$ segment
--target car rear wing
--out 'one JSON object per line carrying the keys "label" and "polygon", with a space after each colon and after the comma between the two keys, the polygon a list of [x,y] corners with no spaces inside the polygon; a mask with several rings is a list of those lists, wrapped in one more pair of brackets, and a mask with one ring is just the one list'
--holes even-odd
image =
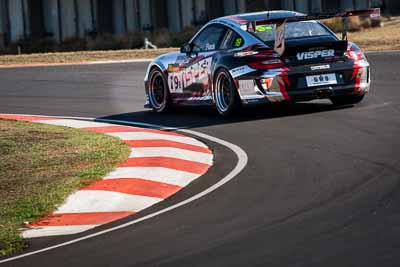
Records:
{"label": "car rear wing", "polygon": [[372,9],[349,11],[336,13],[324,14],[314,14],[302,16],[297,16],[286,18],[272,19],[268,18],[268,13],[266,19],[250,22],[247,25],[247,32],[255,32],[257,28],[257,25],[276,24],[275,48],[273,49],[281,55],[285,52],[285,34],[284,32],[286,23],[293,22],[305,21],[320,20],[334,18],[342,18],[343,23],[344,25],[342,35],[342,39],[347,41],[348,21],[349,16],[368,16],[372,19],[376,20],[380,18],[381,13],[380,8],[370,8]]}

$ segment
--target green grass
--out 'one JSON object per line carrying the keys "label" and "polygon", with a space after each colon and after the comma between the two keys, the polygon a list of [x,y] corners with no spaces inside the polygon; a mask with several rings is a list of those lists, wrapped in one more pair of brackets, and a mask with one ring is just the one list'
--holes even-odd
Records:
{"label": "green grass", "polygon": [[5,120],[0,120],[0,252],[0,257],[22,250],[25,245],[20,235],[19,229],[27,222],[32,222],[52,212],[58,205],[62,204],[65,198],[75,190],[103,177],[108,173],[119,163],[127,158],[130,150],[126,145],[116,138],[92,132],[34,123]]}

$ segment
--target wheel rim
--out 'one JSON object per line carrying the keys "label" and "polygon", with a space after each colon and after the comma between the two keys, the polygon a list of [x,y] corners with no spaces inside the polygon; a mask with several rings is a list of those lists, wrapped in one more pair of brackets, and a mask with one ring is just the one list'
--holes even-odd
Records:
{"label": "wheel rim", "polygon": [[149,95],[150,101],[152,105],[155,109],[161,109],[164,104],[165,98],[165,89],[164,80],[162,74],[158,72],[155,72],[152,78],[150,86]]}
{"label": "wheel rim", "polygon": [[223,112],[226,112],[229,108],[232,98],[231,86],[231,82],[229,78],[226,74],[222,72],[218,76],[216,82],[216,104],[218,109]]}

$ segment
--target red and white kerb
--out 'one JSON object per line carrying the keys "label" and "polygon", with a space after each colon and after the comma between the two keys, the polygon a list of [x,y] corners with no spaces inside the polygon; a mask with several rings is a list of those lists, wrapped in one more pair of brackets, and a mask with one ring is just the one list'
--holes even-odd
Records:
{"label": "red and white kerb", "polygon": [[0,114],[0,118],[34,122],[75,128],[107,134],[121,139],[132,149],[129,158],[101,180],[80,189],[68,197],[64,203],[50,216],[29,224],[22,234],[24,238],[74,234],[82,232],[113,221],[132,215],[157,203],[171,196],[205,173],[213,165],[213,153],[205,144],[193,138],[178,133],[159,130],[117,125],[90,121],[23,115]]}

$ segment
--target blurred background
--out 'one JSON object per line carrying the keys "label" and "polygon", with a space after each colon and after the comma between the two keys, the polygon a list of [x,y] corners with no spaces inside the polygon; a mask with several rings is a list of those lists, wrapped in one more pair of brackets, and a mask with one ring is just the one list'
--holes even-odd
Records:
{"label": "blurred background", "polygon": [[[253,0],[0,0],[0,54],[6,54],[93,50],[110,50],[143,48],[145,36],[159,47],[178,47],[190,39],[200,26],[214,18],[232,14],[265,10],[277,10],[281,9],[298,11],[306,13],[324,13],[367,8],[372,7],[381,7],[384,15],[391,16],[400,14],[400,1],[396,0]],[[352,23],[351,31],[371,26],[371,21],[357,21]],[[328,23],[336,30],[340,31],[340,23],[333,21]]]}

